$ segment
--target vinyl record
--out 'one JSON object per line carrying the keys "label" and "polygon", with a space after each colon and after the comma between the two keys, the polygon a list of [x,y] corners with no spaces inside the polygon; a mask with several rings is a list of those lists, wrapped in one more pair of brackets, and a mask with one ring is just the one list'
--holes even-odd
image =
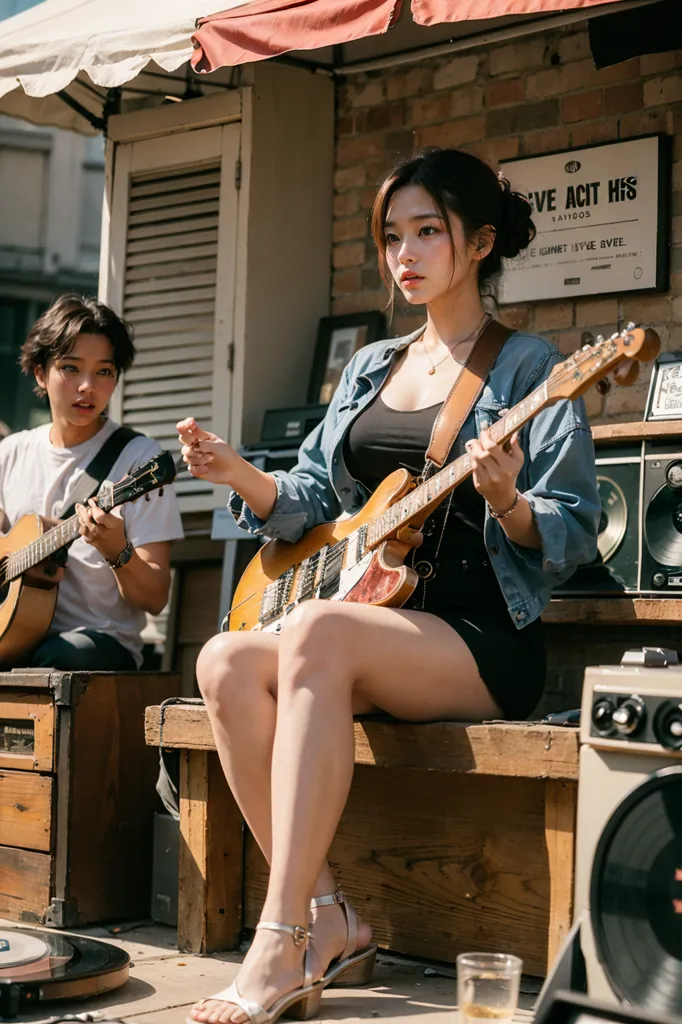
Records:
{"label": "vinyl record", "polygon": [[604,564],[618,551],[626,533],[628,519],[627,510],[627,503],[623,491],[616,481],[606,476],[598,475],[597,479],[599,496],[602,508],[602,512],[599,526],[598,549]]}
{"label": "vinyl record", "polygon": [[66,998],[73,999],[98,994],[118,987],[127,981],[130,961],[127,953],[112,944],[72,935],[65,936],[54,932],[17,928],[0,928],[0,1017],[8,1018],[39,1002]]}
{"label": "vinyl record", "polygon": [[682,567],[682,533],[676,529],[675,522],[682,528],[682,494],[664,484],[652,498],[646,512],[644,527],[647,546],[652,557],[663,566]]}
{"label": "vinyl record", "polygon": [[615,811],[604,829],[595,854],[591,884],[591,918],[598,956],[615,994],[622,1000],[654,1013],[682,1015],[682,766],[673,766],[654,773],[625,798]]}

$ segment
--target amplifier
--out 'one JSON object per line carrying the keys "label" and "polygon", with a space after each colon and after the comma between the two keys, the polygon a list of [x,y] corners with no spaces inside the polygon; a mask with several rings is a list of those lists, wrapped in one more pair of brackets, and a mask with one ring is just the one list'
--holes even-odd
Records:
{"label": "amplifier", "polygon": [[318,404],[289,408],[266,410],[264,417],[260,442],[257,448],[270,448],[298,446],[321,421],[324,417],[328,406]]}
{"label": "amplifier", "polygon": [[572,596],[627,593],[682,593],[682,445],[678,443],[647,441],[641,444],[602,449],[597,452],[596,467],[602,510],[598,543],[599,553],[595,562],[579,568],[569,580],[554,592],[559,595]]}

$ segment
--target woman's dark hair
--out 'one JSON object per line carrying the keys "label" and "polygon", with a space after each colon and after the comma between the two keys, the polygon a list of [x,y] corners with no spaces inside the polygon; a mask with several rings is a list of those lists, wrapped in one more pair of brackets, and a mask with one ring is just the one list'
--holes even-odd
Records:
{"label": "woman's dark hair", "polygon": [[471,239],[482,229],[489,225],[494,229],[494,241],[491,251],[480,263],[478,280],[480,286],[500,271],[502,257],[514,257],[531,242],[536,232],[531,216],[532,210],[527,198],[512,189],[508,180],[495,174],[491,167],[473,155],[458,150],[429,147],[402,161],[387,175],[380,187],[372,208],[371,223],[372,236],[378,251],[381,276],[389,290],[393,291],[393,282],[386,260],[386,216],[391,199],[400,188],[412,185],[421,186],[431,197],[445,224],[455,254],[454,244],[448,211],[455,212],[462,221],[467,239]]}
{"label": "woman's dark hair", "polygon": [[[115,367],[118,375],[129,368],[135,356],[135,349],[132,338],[132,328],[108,306],[96,299],[73,294],[68,294],[59,297],[36,321],[21,349],[20,366],[24,373],[31,376],[38,366],[45,370],[48,360],[67,355],[73,348],[77,334],[103,334],[111,342]],[[36,385],[36,393],[45,396],[45,390]]]}

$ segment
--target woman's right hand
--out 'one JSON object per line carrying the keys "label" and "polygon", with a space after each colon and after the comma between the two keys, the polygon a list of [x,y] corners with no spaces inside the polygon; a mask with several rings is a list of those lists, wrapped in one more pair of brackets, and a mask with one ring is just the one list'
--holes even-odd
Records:
{"label": "woman's right hand", "polygon": [[215,484],[230,484],[232,472],[240,460],[239,456],[231,446],[216,435],[200,428],[193,417],[189,417],[177,423],[176,427],[182,447],[181,453],[191,475]]}

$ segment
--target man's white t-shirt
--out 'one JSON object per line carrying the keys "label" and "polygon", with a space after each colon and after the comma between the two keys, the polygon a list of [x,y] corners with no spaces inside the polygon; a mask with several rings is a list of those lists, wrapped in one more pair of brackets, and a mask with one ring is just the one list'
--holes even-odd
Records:
{"label": "man's white t-shirt", "polygon": [[[108,419],[93,438],[72,448],[58,448],[50,442],[51,423],[9,435],[0,444],[0,509],[5,514],[1,529],[5,532],[24,515],[31,512],[57,518],[73,503],[70,496],[97,452],[119,425]],[[140,634],[146,623],[145,612],[125,602],[118,589],[113,571],[96,549],[79,537],[70,547],[64,578],[60,584],[56,609],[49,634],[88,629],[111,635],[132,653],[139,668],[142,646]],[[183,531],[176,495],[169,485],[160,496],[158,491],[150,492],[149,501],[143,498],[119,507],[113,512],[123,516],[127,537],[135,547],[183,538]],[[139,435],[126,445],[108,474],[108,481],[117,482],[161,451],[159,444],[151,438]]]}

